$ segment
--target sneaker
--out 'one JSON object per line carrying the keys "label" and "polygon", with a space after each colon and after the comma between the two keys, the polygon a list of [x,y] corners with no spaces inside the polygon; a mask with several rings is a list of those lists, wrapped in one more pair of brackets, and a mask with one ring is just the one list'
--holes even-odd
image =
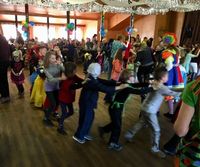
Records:
{"label": "sneaker", "polygon": [[57,119],[61,117],[60,116],[58,112],[54,112],[53,115],[53,117]]}
{"label": "sneaker", "polygon": [[161,158],[165,158],[166,156],[166,155],[163,151],[159,150],[155,152],[153,150],[152,153]]}
{"label": "sneaker", "polygon": [[10,102],[10,97],[2,97],[0,100],[1,105],[2,104],[5,103]]}
{"label": "sneaker", "polygon": [[127,142],[132,142],[133,140],[133,133],[130,131],[129,131],[125,133],[124,138],[125,138]]}
{"label": "sneaker", "polygon": [[105,133],[102,127],[98,127],[98,130],[100,138],[103,138],[104,137],[104,133]]}
{"label": "sneaker", "polygon": [[89,135],[85,135],[87,136],[84,136],[84,139],[88,141],[92,141],[93,139],[93,137]]}
{"label": "sneaker", "polygon": [[169,119],[172,119],[173,115],[174,114],[170,114],[169,112],[167,113],[162,114]]}
{"label": "sneaker", "polygon": [[72,138],[77,142],[80,144],[84,144],[85,143],[85,139],[83,139],[83,140],[78,138],[74,136]]}
{"label": "sneaker", "polygon": [[118,144],[111,142],[108,147],[108,149],[114,150],[117,151],[121,151],[123,148],[121,144]]}
{"label": "sneaker", "polygon": [[47,119],[44,119],[43,121],[45,125],[49,127],[53,127],[54,125],[51,120]]}
{"label": "sneaker", "polygon": [[57,132],[63,135],[67,135],[67,133],[63,128],[59,128],[58,127]]}
{"label": "sneaker", "polygon": [[163,151],[167,154],[172,156],[176,154],[176,147],[172,148],[174,147],[170,147],[164,146],[163,149]]}

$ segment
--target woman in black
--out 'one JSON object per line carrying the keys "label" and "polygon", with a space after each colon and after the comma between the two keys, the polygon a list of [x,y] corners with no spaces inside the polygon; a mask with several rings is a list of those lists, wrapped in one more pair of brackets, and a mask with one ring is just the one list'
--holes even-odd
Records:
{"label": "woman in black", "polygon": [[[131,86],[124,89],[120,90],[116,92],[112,101],[109,107],[109,112],[111,120],[111,122],[105,126],[103,127],[99,127],[99,131],[100,137],[103,137],[103,134],[111,132],[111,136],[109,141],[109,145],[108,148],[111,149],[118,151],[119,151],[123,148],[122,147],[118,142],[120,136],[122,120],[122,114],[124,106],[124,105],[130,94],[143,94],[148,93],[151,89],[152,88],[147,88],[149,84],[147,83],[136,83],[132,84],[128,84]],[[131,72],[127,69],[122,71],[119,81],[123,83],[127,83],[128,82],[130,77],[131,77]],[[140,87],[145,87],[141,89],[139,89],[137,88]]]}

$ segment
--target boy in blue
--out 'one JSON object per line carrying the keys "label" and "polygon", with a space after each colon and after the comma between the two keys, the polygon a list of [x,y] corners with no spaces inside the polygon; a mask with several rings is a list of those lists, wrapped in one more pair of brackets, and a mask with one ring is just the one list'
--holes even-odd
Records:
{"label": "boy in blue", "polygon": [[73,137],[74,140],[81,144],[85,143],[85,140],[92,140],[92,136],[89,136],[89,132],[93,122],[94,118],[94,110],[97,106],[98,96],[98,91],[102,92],[112,94],[110,95],[114,94],[115,90],[123,89],[124,88],[128,86],[127,84],[123,84],[119,86],[116,86],[116,82],[103,80],[98,78],[101,72],[101,68],[99,64],[97,63],[92,63],[88,68],[87,73],[88,71],[88,82],[83,86],[80,97],[79,102],[79,122],[77,130],[74,136]]}

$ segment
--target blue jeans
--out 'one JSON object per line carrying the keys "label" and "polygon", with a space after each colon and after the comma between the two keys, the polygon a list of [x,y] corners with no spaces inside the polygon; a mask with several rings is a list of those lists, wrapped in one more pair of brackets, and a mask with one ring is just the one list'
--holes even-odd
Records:
{"label": "blue jeans", "polygon": [[90,106],[85,106],[81,105],[80,107],[79,116],[79,123],[78,128],[75,134],[76,137],[82,140],[84,139],[84,136],[88,135],[92,125],[94,118],[94,108]]}
{"label": "blue jeans", "polygon": [[67,104],[67,103],[60,102],[61,109],[62,113],[59,123],[59,128],[64,128],[64,120],[72,115],[73,115],[74,112],[73,105],[72,103]]}

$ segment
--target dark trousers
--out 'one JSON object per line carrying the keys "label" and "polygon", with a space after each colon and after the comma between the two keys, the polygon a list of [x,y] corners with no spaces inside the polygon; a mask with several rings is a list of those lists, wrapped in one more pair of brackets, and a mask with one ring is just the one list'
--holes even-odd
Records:
{"label": "dark trousers", "polygon": [[1,97],[9,97],[9,87],[8,83],[7,72],[9,65],[9,61],[5,61],[7,62],[0,62],[0,91]]}
{"label": "dark trousers", "polygon": [[73,105],[72,103],[68,104],[61,102],[60,103],[62,114],[60,118],[59,125],[60,128],[63,128],[64,127],[63,123],[64,125],[64,120],[72,115],[73,115],[74,112]]}
{"label": "dark trousers", "polygon": [[24,91],[24,89],[23,84],[16,84],[16,86],[18,90],[19,93],[23,93]]}
{"label": "dark trousers", "polygon": [[112,79],[111,78],[112,69],[113,65],[112,66],[113,58],[110,58],[109,61],[109,65],[108,76],[108,80]]}
{"label": "dark trousers", "polygon": [[115,108],[115,107],[113,108],[109,107],[109,112],[111,120],[111,123],[110,123],[103,127],[103,131],[106,133],[107,133],[111,132],[111,136],[110,137],[109,143],[114,143],[118,144],[119,139],[121,131],[122,119],[122,114],[123,108]]}
{"label": "dark trousers", "polygon": [[49,107],[45,110],[45,115],[46,119],[49,119],[52,112],[53,113],[54,112],[59,103],[58,100],[58,90],[54,90],[56,91],[46,92],[46,94],[48,99],[50,103]]}
{"label": "dark trousers", "polygon": [[94,118],[94,108],[91,106],[86,106],[82,105],[78,107],[80,108],[79,115],[79,119],[78,128],[75,134],[76,137],[82,140],[84,139],[84,136],[88,135],[92,125]]}
{"label": "dark trousers", "polygon": [[137,75],[138,79],[139,82],[142,83],[144,83],[147,79],[148,81],[149,76],[153,71],[153,69],[154,65],[152,64],[153,65],[145,66],[139,66]]}

